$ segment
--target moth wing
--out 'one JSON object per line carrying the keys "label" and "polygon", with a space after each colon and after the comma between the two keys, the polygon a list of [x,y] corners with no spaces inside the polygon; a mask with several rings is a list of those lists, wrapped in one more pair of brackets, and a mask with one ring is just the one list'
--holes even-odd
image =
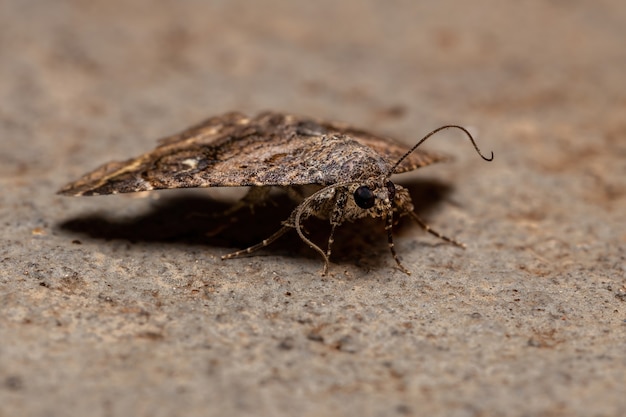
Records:
{"label": "moth wing", "polygon": [[[160,140],[158,148],[141,156],[121,162],[109,162],[62,188],[58,194],[78,196],[125,193],[161,189],[225,186],[279,186],[312,184],[327,185],[346,180],[346,173],[336,161],[360,160],[376,155],[387,161],[388,169],[410,149],[407,145],[339,123],[330,123],[278,113],[266,112],[251,119],[240,113],[229,113],[211,118],[182,132]],[[410,154],[394,172],[399,173],[408,171],[446,159],[443,155],[417,150]],[[350,172],[356,180],[360,173]]]}
{"label": "moth wing", "polygon": [[[333,130],[339,133],[344,134],[353,138],[360,143],[373,149],[387,160],[392,165],[402,158],[410,149],[410,146],[392,139],[355,128],[347,124],[339,122],[331,122],[325,123],[320,123],[329,130]],[[449,161],[450,157],[440,153],[417,149],[405,158],[395,170],[394,173],[401,173],[411,171],[435,163]]]}
{"label": "moth wing", "polygon": [[307,131],[291,116],[266,112],[251,120],[238,113],[229,113],[208,119],[204,122],[180,133],[160,140],[160,145],[153,151],[127,161],[107,163],[62,188],[58,194],[81,196],[112,194],[164,189],[223,186],[254,186],[319,184],[324,185],[331,184],[345,178],[345,173],[340,171],[340,166],[332,161],[336,157],[353,157],[357,152],[369,153],[373,152],[349,138]]}

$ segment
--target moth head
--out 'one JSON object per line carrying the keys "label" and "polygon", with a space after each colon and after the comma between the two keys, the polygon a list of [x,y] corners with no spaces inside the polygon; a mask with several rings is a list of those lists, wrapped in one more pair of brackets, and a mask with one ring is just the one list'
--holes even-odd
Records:
{"label": "moth head", "polygon": [[391,207],[395,198],[396,192],[396,187],[394,183],[387,179],[383,181],[364,184],[357,184],[352,194],[353,202],[360,208],[366,210],[374,209],[374,211],[380,215],[384,211],[388,211]]}

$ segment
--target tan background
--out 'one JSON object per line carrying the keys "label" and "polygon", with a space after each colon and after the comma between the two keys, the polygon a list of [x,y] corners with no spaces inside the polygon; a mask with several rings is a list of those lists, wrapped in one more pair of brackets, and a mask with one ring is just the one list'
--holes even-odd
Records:
{"label": "tan background", "polygon": [[[67,1],[2,0],[0,8],[0,416],[346,415],[525,415],[529,416],[618,415],[626,409],[626,10],[623,1],[428,2],[336,1]],[[154,140],[229,109],[255,113],[266,108],[346,121],[411,142],[444,122],[472,126],[484,151],[494,150],[495,162],[484,163],[458,133],[444,133],[425,146],[455,155],[455,162],[429,167],[397,180],[411,187],[420,213],[436,228],[469,244],[465,251],[443,244],[406,221],[396,233],[397,250],[414,275],[409,277],[393,268],[381,223],[367,222],[340,228],[330,276],[320,278],[321,260],[292,235],[255,257],[223,262],[218,256],[266,237],[289,211],[285,199],[253,216],[243,211],[231,225],[196,216],[195,212],[222,210],[229,193],[197,192],[71,199],[53,194],[66,182],[108,160],[125,158],[153,148]]]}

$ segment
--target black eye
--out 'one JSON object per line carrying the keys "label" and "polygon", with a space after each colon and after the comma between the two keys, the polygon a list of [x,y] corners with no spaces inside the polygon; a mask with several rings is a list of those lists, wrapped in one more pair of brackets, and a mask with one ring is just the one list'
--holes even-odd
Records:
{"label": "black eye", "polygon": [[373,207],[375,202],[375,197],[373,193],[368,186],[361,186],[355,190],[354,194],[354,198],[357,205],[363,209],[367,209]]}
{"label": "black eye", "polygon": [[392,202],[394,201],[396,191],[395,186],[392,181],[388,181],[386,184],[386,186],[388,193],[389,200]]}

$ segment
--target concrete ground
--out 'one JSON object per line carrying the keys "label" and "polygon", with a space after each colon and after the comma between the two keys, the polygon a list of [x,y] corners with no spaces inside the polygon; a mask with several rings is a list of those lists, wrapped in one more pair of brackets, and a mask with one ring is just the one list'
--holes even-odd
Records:
{"label": "concrete ground", "polygon": [[[614,416],[626,413],[626,10],[622,0],[498,2],[271,1],[61,1],[1,0],[0,15],[0,416],[131,416],[279,415]],[[128,158],[153,148],[155,140],[229,109],[254,114],[266,108],[344,121],[412,143],[442,123],[458,123],[472,128],[483,150],[496,153],[492,163],[482,161],[458,132],[444,132],[424,146],[454,155],[454,162],[428,167],[396,179],[411,188],[419,212],[434,227],[469,244],[465,251],[443,243],[405,220],[396,231],[396,248],[412,275],[395,270],[380,222],[348,224],[339,229],[329,276],[320,277],[321,259],[292,234],[253,257],[221,262],[219,256],[267,237],[289,213],[289,202],[278,195],[273,206],[219,220],[197,214],[225,209],[231,190],[168,191],[142,195],[71,198],[54,195],[61,186],[105,161]]]}

